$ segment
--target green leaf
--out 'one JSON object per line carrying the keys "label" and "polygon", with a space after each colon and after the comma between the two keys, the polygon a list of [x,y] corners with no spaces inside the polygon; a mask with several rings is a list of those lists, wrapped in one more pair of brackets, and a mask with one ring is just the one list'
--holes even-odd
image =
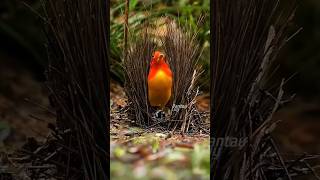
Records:
{"label": "green leaf", "polygon": [[152,139],[152,149],[153,153],[157,152],[159,150],[160,144],[160,139],[156,137]]}
{"label": "green leaf", "polygon": [[129,11],[131,11],[135,9],[137,4],[138,4],[138,0],[131,0],[129,6]]}
{"label": "green leaf", "polygon": [[123,156],[123,154],[124,156],[126,152],[124,148],[117,146],[119,147],[116,147],[114,151],[114,155],[119,158]]}

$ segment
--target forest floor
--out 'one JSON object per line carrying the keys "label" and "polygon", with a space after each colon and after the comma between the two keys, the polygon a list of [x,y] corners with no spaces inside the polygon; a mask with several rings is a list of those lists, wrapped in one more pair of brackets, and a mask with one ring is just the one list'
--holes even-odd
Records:
{"label": "forest floor", "polygon": [[[126,98],[122,87],[112,82],[111,87],[111,133],[111,175],[112,179],[166,179],[172,180],[179,179],[210,179],[210,150],[209,133],[202,132],[182,135],[180,133],[172,134],[168,131],[162,131],[152,128],[146,130],[135,126],[125,118],[118,118],[123,114],[116,111],[126,106]],[[197,110],[204,112],[209,112],[209,95],[203,95],[198,97],[197,102]]]}
{"label": "forest floor", "polygon": [[26,141],[28,137],[34,137],[38,140],[41,141],[45,140],[49,132],[47,127],[48,123],[54,123],[55,121],[54,116],[48,111],[49,107],[48,95],[43,83],[41,83],[35,80],[34,75],[27,70],[21,67],[21,65],[15,60],[0,53],[0,151],[5,148],[8,151],[16,149],[22,146]]}

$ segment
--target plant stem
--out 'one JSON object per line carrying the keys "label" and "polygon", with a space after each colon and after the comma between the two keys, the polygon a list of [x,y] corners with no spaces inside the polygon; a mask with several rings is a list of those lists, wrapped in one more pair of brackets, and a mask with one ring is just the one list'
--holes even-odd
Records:
{"label": "plant stem", "polygon": [[129,9],[129,5],[130,1],[129,3],[130,0],[126,0],[125,13],[125,17],[124,32],[124,57],[125,61],[127,57],[128,43],[128,21]]}

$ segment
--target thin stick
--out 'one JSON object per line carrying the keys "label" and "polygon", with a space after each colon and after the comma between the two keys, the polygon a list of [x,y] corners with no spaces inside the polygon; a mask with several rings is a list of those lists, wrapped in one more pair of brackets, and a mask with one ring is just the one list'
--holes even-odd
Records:
{"label": "thin stick", "polygon": [[128,26],[129,28],[128,22],[129,10],[129,6],[130,0],[126,0],[125,13],[125,17],[124,32],[124,57],[125,61],[127,59],[128,47]]}

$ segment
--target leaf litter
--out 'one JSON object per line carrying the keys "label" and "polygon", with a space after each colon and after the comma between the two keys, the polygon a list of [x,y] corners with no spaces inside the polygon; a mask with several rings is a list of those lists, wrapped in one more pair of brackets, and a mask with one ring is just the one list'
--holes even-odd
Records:
{"label": "leaf litter", "polygon": [[[164,129],[160,129],[156,127],[147,129],[139,128],[125,116],[126,98],[121,86],[111,82],[111,89],[110,93],[111,99],[111,122],[110,127],[111,143],[110,147],[111,167],[111,175],[112,179],[167,179],[171,180],[180,179],[209,179],[210,175],[210,149],[209,134],[205,132],[195,132],[186,134],[174,133]],[[209,110],[209,96],[203,95],[198,97],[198,107],[203,111]]]}

